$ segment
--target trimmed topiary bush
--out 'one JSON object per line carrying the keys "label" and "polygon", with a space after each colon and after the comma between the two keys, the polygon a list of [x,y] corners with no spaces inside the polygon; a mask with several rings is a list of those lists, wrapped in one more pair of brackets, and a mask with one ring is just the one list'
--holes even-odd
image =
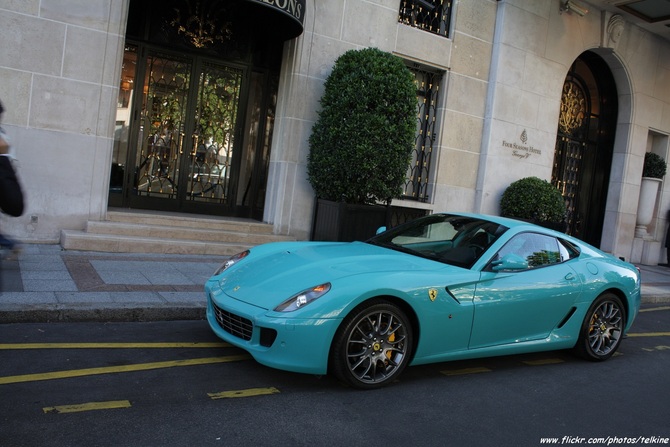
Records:
{"label": "trimmed topiary bush", "polygon": [[667,164],[664,159],[660,156],[656,154],[648,151],[645,155],[642,177],[663,178],[666,173],[667,168]]}
{"label": "trimmed topiary bush", "polygon": [[308,179],[318,198],[333,201],[360,204],[389,203],[392,199],[400,196],[414,145],[416,118],[416,88],[413,75],[400,58],[375,48],[359,50],[350,50],[339,57],[325,83],[325,91],[320,101],[321,109],[309,140],[310,149],[307,168]]}
{"label": "trimmed topiary bush", "polygon": [[545,180],[535,177],[528,177],[516,181],[510,184],[503,194],[500,204],[502,216],[516,218],[541,223],[556,223],[563,222],[566,216],[566,204],[559,190]]}

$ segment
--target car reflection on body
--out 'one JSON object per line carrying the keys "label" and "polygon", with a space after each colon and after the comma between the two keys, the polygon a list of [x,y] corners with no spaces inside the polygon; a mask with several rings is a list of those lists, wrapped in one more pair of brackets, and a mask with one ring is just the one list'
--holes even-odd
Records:
{"label": "car reflection on body", "polygon": [[640,274],[634,266],[564,234],[516,220],[473,214],[433,214],[383,232],[365,242],[284,242],[261,245],[231,257],[206,283],[208,323],[218,337],[249,352],[259,363],[284,370],[321,375],[329,372],[355,388],[377,388],[396,380],[407,365],[572,348],[579,356],[599,362],[613,356],[638,312],[640,303]]}

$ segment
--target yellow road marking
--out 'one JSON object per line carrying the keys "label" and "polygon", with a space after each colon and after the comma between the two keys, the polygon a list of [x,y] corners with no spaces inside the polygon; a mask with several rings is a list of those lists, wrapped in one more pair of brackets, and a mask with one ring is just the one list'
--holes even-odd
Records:
{"label": "yellow road marking", "polygon": [[38,381],[69,378],[103,374],[130,372],[174,367],[189,366],[240,361],[250,359],[250,355],[240,355],[217,357],[202,358],[183,360],[168,361],[138,364],[123,365],[111,367],[103,367],[61,371],[2,377],[0,377],[0,385],[16,383]]}
{"label": "yellow road marking", "polygon": [[627,334],[627,336],[632,337],[657,337],[670,336],[670,332],[651,332],[647,333],[631,333]]}
{"label": "yellow road marking", "polygon": [[563,363],[564,361],[563,359],[557,358],[547,358],[545,359],[533,360],[523,361],[524,364],[531,366],[539,366],[553,364]]}
{"label": "yellow road marking", "polygon": [[222,342],[208,342],[204,343],[194,342],[156,342],[154,343],[0,343],[0,350],[44,349],[119,349],[158,348],[222,348],[231,347],[232,345]]}
{"label": "yellow road marking", "polygon": [[97,410],[124,408],[128,408],[132,406],[128,400],[122,400],[118,401],[94,402],[79,404],[48,407],[43,408],[43,413],[70,413]]}
{"label": "yellow road marking", "polygon": [[653,348],[641,348],[644,350],[648,352],[670,350],[670,346],[666,346],[660,345],[662,346],[657,346]]}
{"label": "yellow road marking", "polygon": [[650,308],[644,309],[642,309],[638,312],[648,312],[666,310],[670,310],[670,306],[661,306],[663,307]]}
{"label": "yellow road marking", "polygon": [[462,369],[446,370],[440,372],[443,374],[449,376],[472,374],[487,372],[491,372],[492,370],[488,368],[482,367],[475,367],[473,368],[466,368]]}
{"label": "yellow road marking", "polygon": [[279,389],[272,387],[267,388],[255,388],[243,390],[228,391],[216,393],[208,393],[208,395],[211,399],[234,398],[250,397],[262,395],[268,395],[280,393]]}

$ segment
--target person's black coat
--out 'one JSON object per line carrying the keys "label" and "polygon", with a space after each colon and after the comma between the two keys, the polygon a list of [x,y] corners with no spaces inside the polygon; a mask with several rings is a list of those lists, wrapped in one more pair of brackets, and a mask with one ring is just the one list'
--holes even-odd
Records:
{"label": "person's black coat", "polygon": [[10,158],[6,156],[0,156],[0,210],[6,214],[15,217],[22,215],[24,211],[24,199],[22,190],[16,174],[13,168]]}

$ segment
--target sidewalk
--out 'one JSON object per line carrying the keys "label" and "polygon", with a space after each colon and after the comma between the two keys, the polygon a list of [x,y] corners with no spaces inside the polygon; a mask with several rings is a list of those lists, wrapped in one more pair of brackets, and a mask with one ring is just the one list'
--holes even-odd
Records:
{"label": "sidewalk", "polygon": [[[139,321],[193,319],[203,319],[205,314],[204,283],[227,257],[211,256],[85,252],[64,250],[58,245],[26,244],[17,260],[1,260],[0,323],[58,321]],[[657,303],[670,302],[670,268],[662,266],[639,266],[642,272],[642,303]]]}
{"label": "sidewalk", "polygon": [[63,250],[57,245],[24,244],[17,260],[1,260],[0,323],[58,321],[142,321],[204,318],[206,302],[204,291],[205,282],[227,257],[223,256],[209,256],[91,252]]}

